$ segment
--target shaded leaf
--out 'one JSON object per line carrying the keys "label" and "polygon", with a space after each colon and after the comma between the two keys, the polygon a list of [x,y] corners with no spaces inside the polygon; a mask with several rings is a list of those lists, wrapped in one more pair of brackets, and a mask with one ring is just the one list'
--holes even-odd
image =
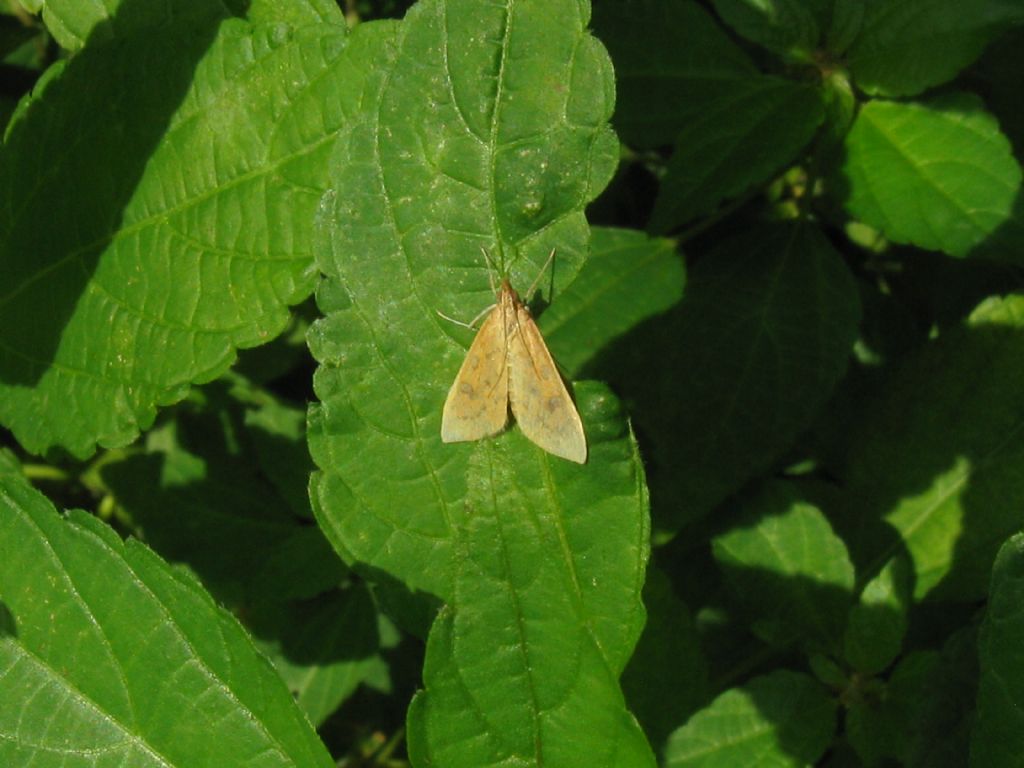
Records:
{"label": "shaded leaf", "polygon": [[970,735],[975,713],[974,705],[978,686],[977,626],[968,624],[950,636],[943,644],[939,661],[925,681],[925,687],[916,702],[910,746],[905,764],[913,768],[956,768],[968,762]]}
{"label": "shaded leaf", "polygon": [[714,7],[720,16],[741,35],[777,53],[799,59],[808,59],[818,43],[820,35],[818,19],[826,16],[829,4],[826,0],[713,0]]}
{"label": "shaded leaf", "polygon": [[257,614],[250,617],[257,644],[271,659],[301,708],[314,725],[319,726],[363,682],[387,688],[389,684],[388,667],[381,655],[382,648],[396,645],[398,635],[385,618],[379,617],[365,585],[356,584],[301,603],[283,603],[263,605]]}
{"label": "shaded leaf", "polygon": [[1024,375],[1024,298],[1016,296],[985,301],[964,325],[927,344],[903,364],[850,437],[843,489],[850,511],[835,515],[862,573],[874,574],[894,555],[906,549],[913,564],[914,598],[973,600],[986,594],[992,562],[1001,543],[1024,525],[1024,486],[1019,470],[1022,447],[1017,437],[1024,422],[1024,394],[1016,384]]}
{"label": "shaded leaf", "polygon": [[802,766],[814,764],[825,751],[833,736],[836,716],[835,707],[819,684],[808,676],[783,670],[753,680],[741,687],[727,691],[691,718],[689,722],[674,733],[668,747],[666,765],[670,768],[754,766]]}
{"label": "shaded leaf", "polygon": [[685,605],[672,593],[672,586],[664,574],[653,565],[648,568],[643,596],[647,619],[634,654],[622,675],[622,686],[628,705],[639,721],[656,752],[662,753],[668,736],[680,722],[684,721],[706,701],[709,695],[708,671],[694,619]]}
{"label": "shaded leaf", "polygon": [[861,0],[834,0],[829,28],[827,29],[825,44],[827,50],[836,55],[840,55],[846,52],[849,47],[858,37],[863,23],[866,3]]}
{"label": "shaded leaf", "polygon": [[744,79],[721,89],[715,98],[705,103],[700,115],[689,121],[676,138],[675,148],[666,170],[650,221],[650,228],[657,232],[666,232],[716,208],[723,200],[733,197],[766,180],[793,161],[802,148],[810,141],[823,117],[822,95],[820,91],[777,77],[759,76]]}
{"label": "shaded leaf", "polygon": [[1024,19],[1024,12],[1016,1],[992,0],[875,0],[863,3],[863,18],[859,35],[845,54],[858,86],[867,93],[895,96],[914,95],[932,86],[948,81],[979,55],[988,41],[1010,23]]}
{"label": "shaded leaf", "polygon": [[[168,423],[147,433],[145,450],[102,465],[101,478],[148,542],[166,559],[186,562],[221,600],[236,603],[293,597],[309,597],[336,585],[345,570],[321,532],[305,520],[294,513],[286,498],[264,477],[250,422],[262,420],[265,427],[289,409],[262,394],[267,406],[246,408],[236,397],[241,386],[229,390],[224,382],[203,390],[209,401],[194,407],[183,406],[169,413]],[[292,453],[295,465],[308,460],[301,432],[293,438],[282,436],[279,454]]]}
{"label": "shaded leaf", "polygon": [[[658,501],[656,523],[668,531],[701,516],[770,464],[812,420],[846,367],[848,354],[856,337],[859,308],[856,287],[845,265],[820,232],[806,225],[775,225],[728,239],[701,259],[689,272],[686,294],[678,310],[650,325],[649,336],[625,337],[618,351],[603,361],[600,372],[630,396],[639,433],[649,442],[652,490]],[[657,360],[663,375],[647,375],[651,360]]]}
{"label": "shaded leaf", "polygon": [[291,512],[297,516],[312,519],[308,493],[309,477],[314,467],[305,444],[306,430],[306,411],[276,399],[257,387],[246,388],[244,379],[236,376],[233,394],[248,403],[244,416],[247,437],[251,440],[256,463],[279,495],[286,500]]}
{"label": "shaded leaf", "polygon": [[615,65],[617,90],[617,105],[614,117],[615,127],[626,143],[643,148],[671,144],[689,121],[700,118],[707,104],[713,104],[722,91],[727,91],[757,74],[757,70],[744,52],[732,42],[710,14],[692,0],[616,0],[596,4],[593,21],[595,33],[607,46]]}
{"label": "shaded leaf", "polygon": [[754,631],[770,643],[782,644],[797,640],[817,649],[832,651],[838,646],[852,597],[854,571],[843,542],[835,534],[821,511],[801,498],[794,487],[775,482],[742,503],[745,515],[734,527],[713,539],[712,546],[714,556],[738,602],[755,620]]}
{"label": "shaded leaf", "polygon": [[607,345],[642,321],[668,309],[681,299],[686,271],[672,241],[662,239],[653,239],[633,230],[604,228],[595,228],[592,233],[590,256],[573,283],[566,288],[539,317],[538,322],[550,349],[558,362],[570,375],[577,374]]}
{"label": "shaded leaf", "polygon": [[1005,542],[998,552],[993,570],[991,591],[979,638],[981,674],[977,700],[977,715],[971,738],[970,765],[979,768],[999,768],[1019,765],[1024,747],[1024,534],[1018,534]]}
{"label": "shaded leaf", "polygon": [[[381,658],[377,611],[364,584],[338,589],[347,572],[319,529],[309,523],[310,509],[298,510],[290,473],[306,465],[303,481],[308,480],[309,459],[304,440],[304,411],[286,406],[236,375],[205,388],[186,403],[165,413],[165,424],[147,433],[145,452],[105,462],[100,470],[103,480],[138,530],[163,557],[187,563],[219,600],[234,605],[290,687],[304,713],[318,725],[367,678],[387,680],[386,667]],[[271,450],[275,462],[285,468],[278,484],[266,468]]]}
{"label": "shaded leaf", "polygon": [[913,744],[923,725],[921,704],[931,692],[929,688],[933,685],[936,675],[941,673],[942,658],[937,650],[911,652],[898,662],[888,679],[876,690],[861,691],[851,700],[846,713],[847,734],[850,742],[865,765],[874,766],[889,757],[906,765]]}

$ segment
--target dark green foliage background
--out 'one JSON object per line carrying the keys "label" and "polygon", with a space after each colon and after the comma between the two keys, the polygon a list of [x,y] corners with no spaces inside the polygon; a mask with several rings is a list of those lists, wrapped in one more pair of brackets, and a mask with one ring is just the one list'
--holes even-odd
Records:
{"label": "dark green foliage background", "polygon": [[[1024,215],[1022,200],[1024,6],[1013,0],[174,0],[13,0],[0,18],[0,455],[0,765],[179,766],[805,766],[1019,766],[1024,745]],[[589,461],[580,467],[545,454],[517,433],[459,446],[439,442],[441,404],[473,334],[437,314],[469,319],[493,299],[483,248],[522,291],[556,251],[529,303],[572,388],[588,433]]]}

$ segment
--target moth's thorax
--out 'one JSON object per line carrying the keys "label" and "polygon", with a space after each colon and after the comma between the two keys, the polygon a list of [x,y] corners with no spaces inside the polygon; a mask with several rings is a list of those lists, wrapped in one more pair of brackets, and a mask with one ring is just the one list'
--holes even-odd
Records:
{"label": "moth's thorax", "polygon": [[517,292],[511,285],[508,278],[503,278],[501,284],[499,294],[499,304],[504,305],[507,303],[514,307],[523,304]]}
{"label": "moth's thorax", "polygon": [[500,314],[505,330],[506,339],[520,334],[521,313],[525,313],[528,318],[529,313],[518,294],[507,279],[503,278],[497,304],[497,310]]}

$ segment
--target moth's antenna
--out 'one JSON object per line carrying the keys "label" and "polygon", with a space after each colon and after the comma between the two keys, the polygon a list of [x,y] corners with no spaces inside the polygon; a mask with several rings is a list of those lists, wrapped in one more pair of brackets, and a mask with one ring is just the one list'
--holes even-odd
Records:
{"label": "moth's antenna", "polygon": [[447,315],[439,310],[434,309],[438,315],[444,319],[457,325],[472,330],[476,330],[476,325],[479,321],[482,318],[497,306],[496,304],[492,304],[484,309],[468,323],[458,320]]}
{"label": "moth's antenna", "polygon": [[556,251],[554,247],[550,253],[548,258],[532,284],[525,295],[527,300],[531,298],[536,288],[544,274],[553,261],[555,256]]}
{"label": "moth's antenna", "polygon": [[493,294],[497,294],[497,289],[494,280],[494,276],[498,271],[491,258],[487,250],[481,246],[481,251],[488,267],[488,275],[490,287]]}

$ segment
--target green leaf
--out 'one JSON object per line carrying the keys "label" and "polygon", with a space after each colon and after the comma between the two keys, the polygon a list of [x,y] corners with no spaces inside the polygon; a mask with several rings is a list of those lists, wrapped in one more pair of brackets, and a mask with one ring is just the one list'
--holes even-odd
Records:
{"label": "green leaf", "polygon": [[1021,182],[1021,170],[997,124],[974,97],[962,94],[922,104],[875,101],[863,106],[846,141],[847,156],[842,173],[849,187],[846,205],[851,214],[882,230],[891,240],[960,256],[966,255],[1009,220]]}
{"label": "green leaf", "polygon": [[596,4],[593,21],[595,33],[607,46],[615,65],[617,81],[617,103],[613,124],[626,143],[643,148],[671,144],[689,121],[702,115],[707,104],[714,103],[721,93],[758,74],[755,66],[743,51],[735,45],[707,12],[692,0],[618,0]]}
{"label": "green leaf", "polygon": [[1021,21],[1022,13],[1019,3],[996,0],[874,0],[865,2],[860,34],[847,51],[846,58],[859,88],[871,94],[895,96],[913,95],[951,79],[979,55],[989,40],[1011,23]]}
{"label": "green leaf", "polygon": [[[127,41],[87,47],[58,72],[23,110],[7,136],[0,165],[0,195],[13,203],[0,224],[0,416],[30,452],[59,445],[78,456],[87,456],[96,445],[124,445],[152,423],[157,405],[180,401],[191,383],[211,380],[233,363],[236,348],[262,344],[287,326],[288,308],[312,291],[314,276],[310,242],[314,210],[325,182],[329,132],[344,118],[333,95],[335,77],[329,75],[345,48],[345,29],[321,26],[294,33],[283,27],[255,28],[231,19],[214,28],[160,28]],[[21,193],[30,179],[32,195]]]}
{"label": "green leaf", "polygon": [[[653,491],[661,501],[655,523],[668,530],[700,517],[776,459],[810,422],[843,372],[857,332],[859,306],[855,283],[843,262],[818,230],[803,224],[767,226],[724,241],[690,270],[686,293],[678,311],[652,325],[647,338],[626,336],[617,356],[609,356],[601,372],[631,397],[637,428],[648,441]],[[652,364],[663,374],[652,376]]]}
{"label": "green leaf", "polygon": [[785,56],[803,60],[809,59],[818,43],[820,35],[818,18],[824,16],[829,4],[824,0],[713,0],[714,8],[721,17],[742,36],[768,49]]}
{"label": "green leaf", "polygon": [[[525,291],[556,248],[553,276],[543,280],[546,300],[560,296],[579,268],[590,237],[582,209],[608,180],[617,160],[617,143],[606,122],[611,112],[612,72],[603,48],[586,33],[587,5],[573,0],[489,3],[476,0],[432,0],[415,5],[401,25],[370,23],[356,27],[350,46],[365,75],[341,84],[343,101],[366,108],[341,135],[332,163],[334,192],[324,197],[319,264],[325,276],[316,298],[325,317],[311,328],[310,346],[320,365],[313,382],[320,403],[309,410],[310,449],[321,473],[312,480],[311,493],[318,520],[337,550],[378,582],[388,581],[396,592],[451,598],[453,571],[452,532],[466,519],[467,463],[476,446],[440,442],[440,418],[445,397],[474,334],[438,316],[438,312],[467,321],[495,301],[481,247]],[[620,417],[612,398],[578,386],[577,401],[593,449],[587,469],[601,498],[603,423]],[[521,462],[550,461],[524,441],[512,442]]]}
{"label": "green leaf", "polygon": [[621,454],[627,463],[615,470],[621,495],[597,492],[587,469],[548,461],[524,462],[520,447],[508,439],[480,443],[472,459],[465,508],[471,513],[458,531],[452,607],[442,611],[430,633],[424,669],[425,691],[418,695],[408,715],[409,749],[414,765],[476,768],[511,764],[537,766],[654,766],[654,759],[637,723],[627,712],[617,681],[642,624],[639,590],[647,557],[646,527],[636,530],[628,541],[609,529],[617,518],[639,519],[647,516],[641,476],[632,476],[633,495],[625,495],[630,471],[639,472],[639,462],[628,462],[629,441],[621,440],[594,449]]}
{"label": "green leaf", "polygon": [[676,138],[675,148],[666,170],[650,221],[650,228],[657,232],[666,232],[716,208],[723,200],[733,197],[768,179],[794,160],[803,147],[809,142],[823,118],[822,92],[781,78],[759,76],[732,83],[707,102],[699,115],[689,121]]}
{"label": "green leaf", "polygon": [[851,608],[844,638],[844,653],[846,659],[855,670],[866,675],[877,674],[890,665],[900,651],[907,626],[907,612],[911,601],[912,583],[910,565],[904,557],[898,556],[888,562],[882,570],[864,587],[857,604]]}
{"label": "green leaf", "polygon": [[989,600],[979,638],[981,673],[977,701],[977,714],[971,740],[970,764],[976,768],[998,768],[1019,766],[1024,747],[1024,534],[1017,534],[1006,541],[1000,549],[994,565]]}
{"label": "green leaf", "polygon": [[172,569],[137,541],[122,542],[113,531],[86,513],[75,512],[63,519],[42,496],[22,482],[0,481],[0,599],[8,617],[0,638],[0,666],[6,671],[0,683],[0,761],[5,765],[63,766],[71,755],[79,755],[80,764],[93,764],[100,754],[106,762],[136,766],[330,766],[334,764],[274,670],[231,616],[221,610],[193,578]]}
{"label": "green leaf", "polygon": [[770,643],[780,645],[797,640],[817,649],[832,650],[839,646],[854,583],[854,570],[842,541],[833,531],[828,521],[818,508],[800,498],[795,488],[787,484],[772,483],[742,505],[746,514],[734,527],[712,539],[713,553],[737,601],[755,620],[754,631]]}
{"label": "green leaf", "polygon": [[539,316],[538,323],[553,355],[570,375],[577,374],[607,345],[642,321],[665,311],[678,302],[682,295],[686,270],[672,240],[649,238],[641,232],[623,229],[595,228],[592,234],[590,255],[574,282]]}
{"label": "green leaf", "polygon": [[1018,437],[1024,424],[1024,393],[1017,384],[1024,376],[1024,297],[1015,296],[983,302],[965,325],[931,342],[907,360],[851,436],[843,486],[851,510],[840,524],[852,532],[846,538],[863,573],[874,574],[894,555],[905,549],[913,563],[914,598],[975,600],[985,595],[993,561],[1001,542],[1024,525],[1024,483],[1018,470],[1024,454]]}
{"label": "green leaf", "polygon": [[825,751],[833,736],[836,716],[835,706],[818,683],[808,676],[783,670],[753,680],[739,688],[726,691],[674,733],[668,747],[666,765],[670,768],[728,768],[751,765],[777,767],[814,765]]}
{"label": "green leaf", "polygon": [[622,676],[622,686],[628,705],[639,721],[656,752],[661,753],[669,735],[679,723],[684,721],[709,698],[708,666],[703,654],[695,622],[686,606],[673,593],[671,584],[665,575],[652,564],[648,569],[643,592],[643,599],[647,614],[647,620],[633,655]]}

